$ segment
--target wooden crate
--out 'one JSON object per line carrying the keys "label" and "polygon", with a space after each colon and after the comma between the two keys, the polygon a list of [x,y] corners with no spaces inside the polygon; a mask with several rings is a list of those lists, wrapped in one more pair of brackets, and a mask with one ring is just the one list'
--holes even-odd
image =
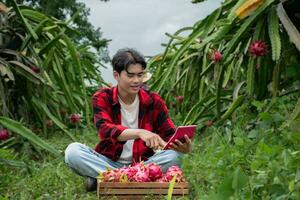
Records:
{"label": "wooden crate", "polygon": [[[140,183],[138,182],[121,183],[117,182],[102,182],[98,180],[98,184],[97,189],[98,199],[113,199],[114,196],[116,199],[129,200],[138,199],[142,199],[147,196],[149,196],[153,199],[161,199],[168,194],[169,183],[147,182]],[[188,195],[189,191],[187,182],[180,183],[175,183],[173,191],[172,197],[182,197]]]}

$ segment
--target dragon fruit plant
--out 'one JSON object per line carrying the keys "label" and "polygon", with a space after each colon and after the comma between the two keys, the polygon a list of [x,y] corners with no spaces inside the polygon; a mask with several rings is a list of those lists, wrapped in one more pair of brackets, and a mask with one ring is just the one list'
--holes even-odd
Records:
{"label": "dragon fruit plant", "polygon": [[176,182],[184,182],[185,180],[183,176],[183,171],[177,166],[173,166],[169,167],[165,175],[164,175],[160,166],[154,163],[149,163],[151,164],[146,165],[142,162],[140,163],[136,163],[131,166],[124,167],[119,169],[111,170],[110,169],[104,172],[101,172],[97,178],[101,180],[103,182],[170,182],[175,175],[176,177]]}

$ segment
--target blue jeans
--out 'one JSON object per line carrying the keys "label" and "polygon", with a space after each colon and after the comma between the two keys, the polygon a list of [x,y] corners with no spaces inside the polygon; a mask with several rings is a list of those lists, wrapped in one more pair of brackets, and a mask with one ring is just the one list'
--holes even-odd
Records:
{"label": "blue jeans", "polygon": [[[124,167],[125,165],[117,161],[113,161],[105,156],[98,153],[91,148],[83,144],[79,143],[72,143],[68,145],[65,151],[65,163],[78,174],[84,176],[92,177],[96,178],[100,172],[105,172],[108,168],[112,169],[116,169]],[[173,150],[162,150],[164,151],[157,152],[146,161],[143,163],[148,164],[153,162],[161,166],[163,172],[165,173],[167,169],[171,166],[175,165],[180,166],[181,163],[179,158],[185,156],[181,153]]]}

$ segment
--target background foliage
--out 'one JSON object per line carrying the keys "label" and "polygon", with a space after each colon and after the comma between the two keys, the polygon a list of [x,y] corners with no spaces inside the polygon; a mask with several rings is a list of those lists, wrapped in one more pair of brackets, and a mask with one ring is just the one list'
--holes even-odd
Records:
{"label": "background foliage", "polygon": [[[232,0],[226,0],[220,7],[204,19],[197,22],[192,26],[183,28],[172,34],[167,33],[170,39],[164,52],[155,56],[149,61],[150,69],[154,75],[151,84],[151,89],[160,93],[167,102],[170,108],[176,106],[176,112],[184,124],[202,123],[208,120],[220,123],[229,117],[235,109],[249,99],[261,100],[299,90],[299,64],[300,60],[299,53],[294,45],[290,43],[288,35],[278,19],[276,12],[276,7],[279,1],[273,0],[258,1]],[[251,44],[258,41],[266,43],[266,55],[256,56],[250,54]],[[221,53],[221,59],[215,60],[215,52]],[[183,97],[184,101],[178,101],[178,96]],[[249,10],[254,7],[254,11],[249,13]],[[182,36],[187,32],[189,36]],[[250,2],[252,6],[246,6]],[[256,4],[252,2],[260,2]]]}
{"label": "background foliage", "polygon": [[209,127],[199,132],[199,136],[194,142],[194,151],[185,160],[184,167],[189,177],[189,181],[192,185],[193,191],[192,197],[204,199],[300,199],[300,172],[298,166],[300,159],[299,149],[300,141],[300,116],[288,126],[283,125],[290,119],[290,115],[297,102],[298,95],[291,95],[283,97],[278,97],[271,100],[258,101],[254,100],[251,103],[243,105],[237,109],[234,120],[228,121],[222,126],[217,126]]}
{"label": "background foliage", "polygon": [[[17,0],[16,2],[21,5],[27,5],[44,14],[55,18],[59,20],[66,21],[70,19],[73,15],[73,19],[69,25],[73,28],[74,31],[68,32],[68,36],[78,42],[91,45],[94,49],[98,51],[99,54],[103,59],[108,60],[107,44],[109,40],[102,38],[102,34],[99,28],[95,29],[95,28],[88,20],[90,10],[86,7],[84,3],[73,0],[55,0],[51,1],[37,0]],[[8,6],[12,5],[11,0],[5,0]],[[106,2],[109,0],[98,0]]]}
{"label": "background foliage", "polygon": [[[1,19],[1,29],[0,70],[1,74],[0,87],[0,116],[1,114],[0,124],[4,127],[14,127],[18,120],[22,123],[17,126],[19,130],[13,130],[14,133],[23,133],[22,136],[36,144],[44,144],[39,146],[48,149],[49,145],[39,139],[37,135],[43,134],[47,136],[47,134],[56,130],[61,130],[75,141],[75,136],[69,133],[69,128],[80,128],[81,124],[90,125],[92,118],[90,97],[95,90],[102,85],[103,81],[101,77],[100,68],[102,67],[101,58],[91,50],[91,46],[86,43],[77,43],[69,34],[77,32],[70,25],[77,16],[70,16],[69,20],[65,22],[42,13],[29,6],[17,5],[15,1],[10,1],[12,6],[0,13]],[[14,134],[16,138],[4,146],[17,146],[19,147],[24,145],[23,139]],[[71,114],[75,114],[79,116],[82,123],[71,123],[70,118]]]}

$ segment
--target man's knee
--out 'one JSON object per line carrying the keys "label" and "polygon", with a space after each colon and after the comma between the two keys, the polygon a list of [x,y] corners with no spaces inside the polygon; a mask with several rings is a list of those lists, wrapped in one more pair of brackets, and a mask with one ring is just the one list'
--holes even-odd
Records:
{"label": "man's knee", "polygon": [[170,164],[168,165],[172,166],[170,165],[175,165],[180,166],[181,162],[182,153],[172,150],[167,150],[168,152],[167,151],[168,157],[167,155]]}
{"label": "man's knee", "polygon": [[69,144],[65,151],[65,163],[69,164],[73,161],[78,159],[80,155],[80,152],[82,145],[83,144],[76,142]]}

